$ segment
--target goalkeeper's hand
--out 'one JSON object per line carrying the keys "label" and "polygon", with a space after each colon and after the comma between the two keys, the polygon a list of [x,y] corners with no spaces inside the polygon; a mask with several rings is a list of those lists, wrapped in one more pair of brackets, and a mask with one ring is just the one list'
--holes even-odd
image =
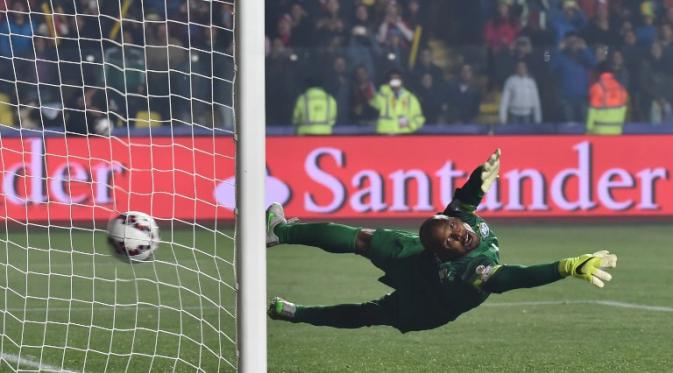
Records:
{"label": "goalkeeper's hand", "polygon": [[571,276],[577,278],[583,279],[600,288],[604,287],[606,281],[610,281],[612,276],[603,269],[616,267],[617,260],[617,256],[608,252],[607,249],[590,254],[586,254],[578,257],[562,259],[559,263],[559,273],[564,277]]}
{"label": "goalkeeper's hand", "polygon": [[500,159],[501,151],[499,147],[489,158],[482,166],[481,180],[482,180],[481,186],[482,192],[487,193],[490,189],[492,184],[498,176],[500,168]]}

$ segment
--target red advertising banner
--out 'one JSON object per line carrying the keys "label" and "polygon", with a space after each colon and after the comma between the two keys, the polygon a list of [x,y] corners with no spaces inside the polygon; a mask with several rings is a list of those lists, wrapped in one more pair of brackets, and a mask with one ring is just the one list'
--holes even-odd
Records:
{"label": "red advertising banner", "polygon": [[69,137],[65,138],[0,138],[1,195],[0,200],[0,220],[6,218],[19,222],[56,221],[82,221],[105,220],[118,213],[130,210],[144,211],[160,219],[176,218],[191,221],[197,219],[233,219],[231,210],[218,206],[213,192],[219,189],[221,194],[235,195],[233,182],[226,179],[234,173],[234,146],[230,138],[193,137],[166,138],[100,138]]}
{"label": "red advertising banner", "polygon": [[[673,136],[631,136],[609,137],[565,136],[454,136],[336,137],[274,137],[267,140],[267,203],[278,201],[284,203],[288,215],[303,218],[420,218],[442,209],[450,201],[453,191],[465,181],[474,167],[482,163],[497,146],[503,150],[501,177],[482,203],[481,215],[494,217],[673,216]],[[104,220],[121,211],[141,210],[161,219],[232,219],[234,202],[234,143],[229,137],[127,138],[74,138],[0,138],[0,220],[8,219],[20,222]]]}

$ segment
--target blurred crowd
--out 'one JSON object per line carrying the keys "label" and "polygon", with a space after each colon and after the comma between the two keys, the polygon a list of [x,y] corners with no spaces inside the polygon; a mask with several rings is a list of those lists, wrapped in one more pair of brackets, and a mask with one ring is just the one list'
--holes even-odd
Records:
{"label": "blurred crowd", "polygon": [[[375,126],[379,133],[411,133],[423,126],[460,123],[502,124],[586,123],[587,127],[619,122],[673,123],[673,0],[275,0],[266,2],[266,84],[267,124],[297,128],[296,133],[317,134],[331,133],[333,125]],[[114,127],[139,127],[183,124],[210,127],[233,127],[232,95],[233,63],[233,3],[225,1],[144,0],[123,2],[95,0],[3,0],[0,9],[0,123],[29,128],[54,127],[79,133],[104,132]]]}
{"label": "blurred crowd", "polygon": [[[422,125],[461,123],[536,123],[587,122],[596,113],[618,107],[625,109],[602,117],[634,122],[673,123],[673,1],[669,0],[442,0],[279,0],[267,3],[266,23],[267,37],[267,118],[270,125],[293,125],[304,128],[304,133],[325,133],[325,129],[310,130],[312,125],[375,125],[383,133],[414,132],[414,120]],[[396,117],[399,123],[393,132],[384,131],[380,121]],[[415,99],[420,105],[420,113],[398,107],[412,108]]]}
{"label": "blurred crowd", "polygon": [[232,101],[233,57],[233,2],[166,0],[147,0],[126,2],[94,0],[2,0],[0,7],[0,123],[28,128],[64,129],[76,133],[104,133],[115,127],[140,127],[182,124],[209,127],[233,127]]}

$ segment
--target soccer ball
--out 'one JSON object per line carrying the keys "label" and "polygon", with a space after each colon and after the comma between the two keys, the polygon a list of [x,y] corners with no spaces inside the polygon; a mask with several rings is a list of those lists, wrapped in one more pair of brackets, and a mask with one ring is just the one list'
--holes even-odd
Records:
{"label": "soccer ball", "polygon": [[149,215],[145,213],[136,211],[130,211],[121,214],[110,220],[108,224],[108,242],[117,254],[132,261],[147,261],[157,249],[159,245],[159,231],[158,226],[153,218]]}

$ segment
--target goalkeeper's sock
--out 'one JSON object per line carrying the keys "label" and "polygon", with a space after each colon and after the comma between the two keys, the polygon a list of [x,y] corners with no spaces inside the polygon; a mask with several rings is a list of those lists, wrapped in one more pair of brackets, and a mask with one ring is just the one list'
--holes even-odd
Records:
{"label": "goalkeeper's sock", "polygon": [[275,226],[274,233],[279,237],[280,243],[291,244],[299,244],[317,247],[332,253],[355,253],[355,242],[360,228],[357,228],[335,223],[288,223]]}
{"label": "goalkeeper's sock", "polygon": [[290,319],[285,320],[297,323],[306,323],[317,326],[328,326],[338,328],[358,328],[366,326],[379,325],[389,325],[391,324],[383,310],[374,302],[369,302],[361,304],[344,304],[328,306],[301,306],[297,305],[294,316]]}

